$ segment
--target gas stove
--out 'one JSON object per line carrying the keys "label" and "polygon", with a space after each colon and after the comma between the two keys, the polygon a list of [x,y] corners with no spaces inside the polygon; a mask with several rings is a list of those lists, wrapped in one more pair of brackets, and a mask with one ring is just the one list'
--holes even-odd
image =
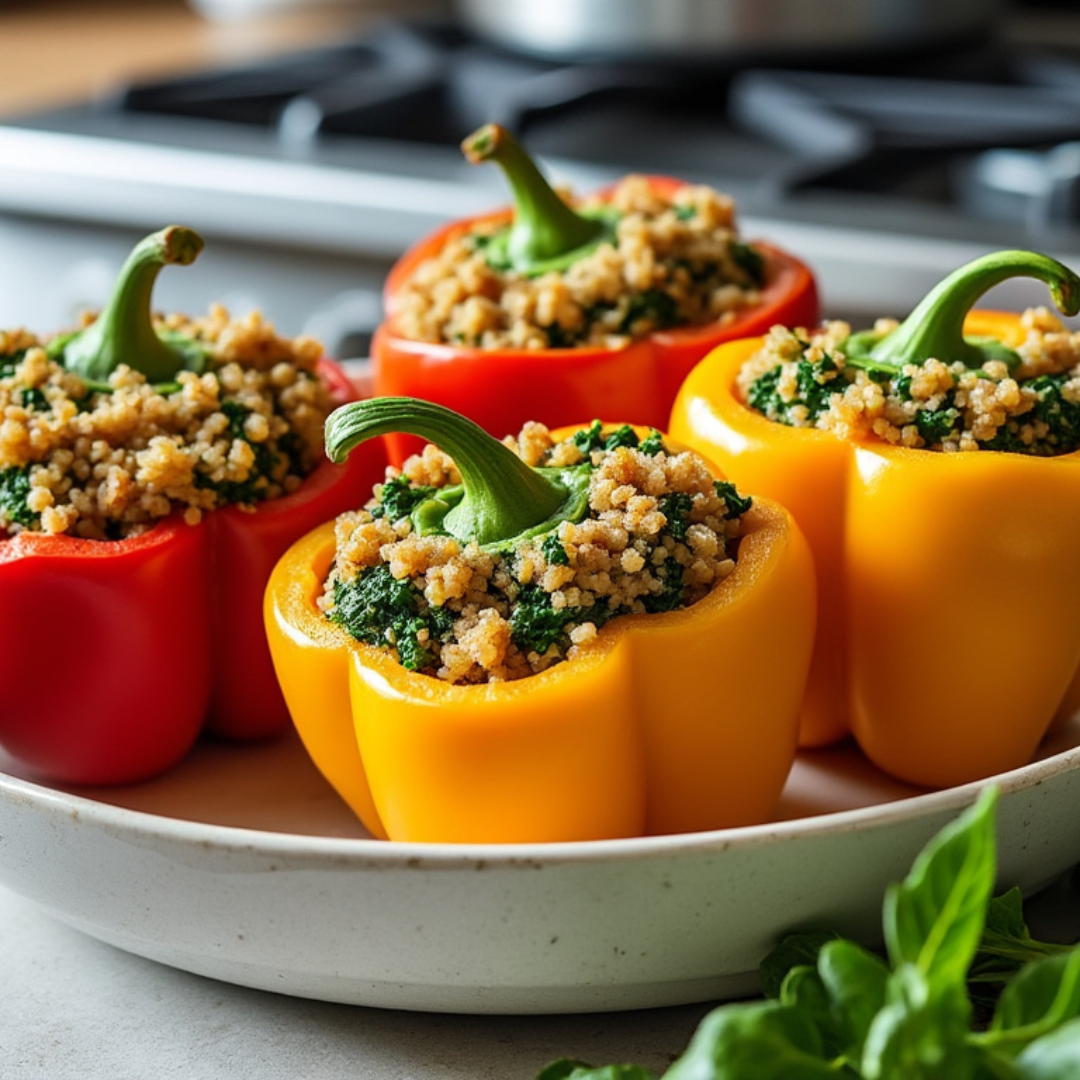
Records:
{"label": "gas stove", "polygon": [[[904,313],[935,280],[968,258],[997,247],[1035,247],[1080,265],[1080,16],[1073,41],[1019,42],[1006,33],[910,53],[885,51],[780,65],[775,57],[713,64],[565,63],[516,55],[481,43],[452,25],[396,22],[374,27],[354,41],[230,70],[126,88],[108,98],[5,122],[0,128],[0,239],[17,256],[0,268],[0,324],[64,325],[78,308],[99,305],[125,250],[137,235],[175,220],[196,226],[210,242],[198,273],[163,275],[161,306],[202,307],[213,297],[236,310],[260,306],[287,332],[316,332],[337,355],[359,355],[379,314],[378,288],[389,264],[409,244],[447,219],[476,213],[507,201],[497,172],[466,165],[456,147],[463,135],[493,119],[515,129],[556,181],[586,191],[631,171],[662,173],[710,184],[736,197],[745,235],[769,239],[804,256],[819,273],[827,313],[852,318]],[[1045,300],[1034,282],[1001,285],[991,301],[1008,307]]]}

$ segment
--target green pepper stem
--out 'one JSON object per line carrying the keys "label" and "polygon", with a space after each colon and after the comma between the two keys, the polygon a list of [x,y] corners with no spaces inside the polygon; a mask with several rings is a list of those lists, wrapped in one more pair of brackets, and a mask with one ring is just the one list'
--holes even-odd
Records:
{"label": "green pepper stem", "polygon": [[956,270],[931,290],[897,329],[889,334],[870,350],[869,356],[874,362],[899,368],[906,364],[920,364],[933,357],[947,363],[960,361],[970,368],[979,368],[990,357],[985,350],[962,336],[964,319],[977,300],[992,287],[1010,278],[1025,276],[1044,281],[1049,287],[1056,306],[1064,315],[1075,315],[1080,308],[1080,277],[1060,262],[1042,254],[1020,250],[1004,250],[975,259]]}
{"label": "green pepper stem", "polygon": [[192,230],[178,226],[170,226],[145,238],[137,244],[123,265],[108,303],[94,322],[68,340],[63,349],[65,366],[89,380],[104,383],[119,365],[124,364],[141,373],[152,383],[170,382],[185,365],[185,352],[169,345],[158,336],[152,324],[152,292],[158,274],[164,265],[191,265],[205,245],[200,236]]}
{"label": "green pepper stem", "polygon": [[341,463],[355,446],[375,436],[398,432],[416,435],[435,443],[453,459],[462,477],[464,496],[442,521],[444,530],[464,542],[474,541],[481,545],[497,544],[525,533],[553,517],[568,500],[568,488],[556,479],[531,468],[512,451],[464,416],[436,404],[408,397],[382,397],[340,406],[328,417],[325,430],[326,453],[333,461]]}
{"label": "green pepper stem", "polygon": [[515,206],[514,220],[507,239],[507,255],[514,270],[527,274],[544,268],[541,264],[590,249],[610,234],[610,225],[601,219],[585,217],[577,213],[553,190],[530,157],[506,129],[497,124],[487,124],[462,141],[461,148],[470,164],[493,161],[501,167],[510,185]]}

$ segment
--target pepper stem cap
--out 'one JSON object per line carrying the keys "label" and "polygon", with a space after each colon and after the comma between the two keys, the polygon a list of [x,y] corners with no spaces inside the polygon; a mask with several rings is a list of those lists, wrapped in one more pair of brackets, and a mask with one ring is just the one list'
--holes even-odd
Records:
{"label": "pepper stem cap", "polygon": [[419,399],[404,397],[384,397],[346,404],[332,412],[325,423],[326,454],[335,462],[342,463],[354,447],[373,437],[396,432],[416,435],[435,443],[453,459],[461,475],[464,494],[460,502],[446,514],[442,528],[462,542],[476,541],[480,546],[499,544],[527,532],[552,519],[568,503],[569,489],[556,477],[532,468],[508,448],[469,419],[445,407]]}
{"label": "pepper stem cap", "polygon": [[1080,309],[1080,277],[1062,263],[1046,255],[1024,250],[1003,250],[980,257],[962,266],[945,278],[926,295],[898,328],[879,341],[868,353],[872,362],[899,370],[904,364],[920,364],[933,357],[947,363],[960,361],[970,368],[979,368],[989,359],[1000,356],[1000,348],[991,351],[963,337],[964,318],[980,297],[992,287],[1014,277],[1030,277],[1043,281],[1049,286],[1055,304],[1065,316],[1075,315]]}
{"label": "pepper stem cap", "polygon": [[94,322],[74,335],[63,346],[65,367],[94,382],[105,382],[121,363],[141,373],[152,383],[170,382],[186,365],[189,354],[161,339],[152,324],[152,292],[159,272],[166,265],[191,265],[204,247],[203,239],[193,230],[174,225],[146,237],[136,245],[122,267],[108,303]]}
{"label": "pepper stem cap", "polygon": [[531,158],[506,128],[496,124],[487,124],[465,139],[460,146],[470,164],[494,161],[503,171],[510,185],[514,203],[514,220],[506,237],[505,255],[512,268],[523,274],[535,274],[561,268],[561,263],[569,263],[586,254],[612,234],[611,223],[600,217],[588,217],[576,212],[554,191]]}

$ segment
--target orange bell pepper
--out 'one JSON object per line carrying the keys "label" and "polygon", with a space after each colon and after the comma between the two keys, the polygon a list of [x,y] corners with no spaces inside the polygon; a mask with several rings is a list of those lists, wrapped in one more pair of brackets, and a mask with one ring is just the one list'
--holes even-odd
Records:
{"label": "orange bell pepper", "polygon": [[487,843],[585,840],[716,828],[764,821],[773,810],[795,754],[798,709],[810,655],[814,608],[813,572],[806,543],[786,512],[764,499],[745,514],[736,569],[694,606],[662,614],[623,616],[605,624],[578,657],[517,681],[462,686],[406,670],[389,652],[358,642],[315,606],[334,557],[335,541],[332,522],[294,544],[273,571],[264,602],[267,630],[276,670],[297,729],[314,762],[374,835],[396,840]]}
{"label": "orange bell pepper", "polygon": [[[555,193],[505,130],[488,124],[463,144],[472,160],[500,160],[514,188],[516,208],[453,222],[418,243],[391,270],[384,289],[385,320],[372,339],[373,386],[376,396],[415,396],[441,404],[470,417],[492,435],[519,430],[526,421],[537,419],[552,427],[567,425],[598,412],[623,417],[629,422],[663,428],[680,384],[696,362],[719,343],[764,332],[772,325],[809,325],[819,316],[816,282],[809,268],[789,253],[758,241],[751,246],[763,261],[764,280],[757,302],[734,312],[731,318],[702,325],[663,329],[621,347],[587,345],[565,348],[481,348],[408,339],[397,329],[403,286],[424,262],[438,254],[450,241],[476,230],[478,225],[513,223],[513,232],[526,238],[518,245],[522,272],[534,272],[529,268],[563,269],[605,237],[602,213],[592,217],[576,214]],[[417,443],[397,433],[387,438],[391,459],[400,462]],[[668,177],[649,177],[654,192],[669,198],[686,184]]]}
{"label": "orange bell pepper", "polygon": [[[770,420],[741,401],[735,382],[742,365],[764,344],[761,338],[729,343],[712,352],[687,379],[671,414],[672,435],[718,462],[737,483],[785,504],[804,531],[814,553],[820,602],[816,642],[799,737],[805,746],[825,745],[852,731],[866,754],[885,771],[913,783],[942,787],[978,779],[1027,763],[1048,726],[1080,659],[1080,578],[1072,570],[1080,559],[1080,451],[1046,458],[988,450],[948,453],[892,446],[882,441],[846,441],[821,429],[789,427]],[[1012,347],[1024,340],[1018,315],[956,308],[955,282],[972,264],[949,278],[955,290],[930,293],[953,310],[945,337],[966,335],[970,341],[924,353],[948,360],[978,337]],[[1080,288],[1080,279],[1058,263],[1046,271],[1058,295]],[[922,304],[895,334],[934,324],[934,313]],[[1002,277],[1020,273],[1009,259],[990,256],[1013,269],[979,278],[975,298]],[[1060,303],[1075,310],[1071,296],[1060,295]]]}

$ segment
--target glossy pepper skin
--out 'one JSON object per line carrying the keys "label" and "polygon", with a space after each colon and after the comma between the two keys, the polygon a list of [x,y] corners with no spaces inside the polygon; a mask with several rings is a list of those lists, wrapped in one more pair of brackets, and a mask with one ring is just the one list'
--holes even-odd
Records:
{"label": "glossy pepper skin", "polygon": [[[528,162],[532,174],[526,190],[542,200],[539,205],[527,201],[515,184],[517,208],[451,223],[417,244],[391,269],[384,291],[385,319],[372,342],[374,394],[414,396],[434,401],[467,415],[494,436],[519,431],[526,421],[538,419],[552,427],[571,424],[597,413],[625,417],[629,422],[663,428],[680,384],[696,362],[721,342],[766,332],[773,324],[809,325],[818,321],[818,301],[814,276],[802,262],[778,248],[757,242],[752,246],[764,257],[766,278],[759,302],[736,313],[730,322],[661,330],[619,349],[591,346],[555,349],[484,349],[410,340],[394,330],[402,287],[421,263],[437,254],[448,242],[484,223],[534,224],[544,221],[555,203],[571,213]],[[417,445],[397,435],[388,438],[392,460],[399,461]],[[663,176],[648,178],[655,191],[669,197],[685,184]],[[591,245],[571,231],[565,259],[571,262]],[[557,264],[550,240],[537,256],[537,265]],[[525,155],[519,150],[510,166],[512,171]],[[517,147],[500,128],[501,143]],[[467,148],[489,129],[483,129],[464,144]]]}
{"label": "glossy pepper skin", "polygon": [[315,607],[335,553],[332,523],[299,540],[276,566],[267,589],[265,610],[271,653],[298,731],[314,762],[374,835],[395,840],[472,843],[572,841],[709,829],[765,821],[775,806],[795,753],[798,707],[810,654],[814,609],[813,575],[807,545],[785,510],[757,498],[746,516],[736,570],[697,605],[665,614],[624,616],[606,624],[581,656],[519,681],[457,686],[406,670],[387,652],[358,642]]}
{"label": "glossy pepper skin", "polygon": [[[262,627],[261,600],[270,569],[291,542],[318,523],[353,504],[385,467],[381,448],[373,444],[342,467],[325,462],[294,493],[246,512],[233,506],[207,514],[193,527],[174,515],[140,535],[115,542],[25,532],[0,542],[0,745],[35,772],[61,782],[80,784],[126,783],[151,777],[182,759],[205,725],[227,738],[257,738],[286,731],[290,721],[273,670]],[[140,264],[153,275],[180,252],[199,251],[190,231],[173,227],[143,241]],[[116,361],[136,367],[127,331],[150,311],[130,306],[108,336],[110,348],[120,342]],[[102,351],[76,347],[69,362],[93,380],[108,377],[108,363],[95,368]],[[356,396],[341,369],[327,361],[322,368],[338,402]],[[162,350],[153,377],[168,380],[196,354],[169,356]],[[146,281],[135,290],[123,273],[118,291],[150,297]]]}
{"label": "glossy pepper skin", "polygon": [[[688,379],[673,409],[671,428],[674,436],[717,460],[739,484],[766,494],[789,507],[814,551],[820,600],[817,636],[800,733],[803,745],[824,745],[852,732],[868,756],[883,770],[913,783],[939,787],[980,779],[1027,763],[1047,729],[1080,658],[1079,576],[1072,572],[1080,555],[1080,452],[1045,459],[992,451],[947,453],[894,447],[881,442],[848,442],[821,430],[776,424],[742,403],[735,389],[736,373],[763,342],[756,339],[727,344],[710,354]],[[993,311],[951,312],[968,337],[987,337],[1012,348],[1024,340],[1018,316]]]}

